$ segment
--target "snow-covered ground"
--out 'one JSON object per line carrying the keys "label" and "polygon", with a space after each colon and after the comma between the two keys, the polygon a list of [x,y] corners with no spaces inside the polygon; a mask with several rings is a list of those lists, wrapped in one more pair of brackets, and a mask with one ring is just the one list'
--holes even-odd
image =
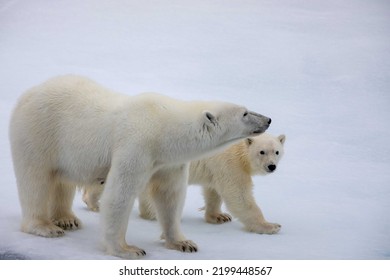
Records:
{"label": "snow-covered ground", "polygon": [[282,224],[281,233],[274,235],[261,235],[245,232],[238,220],[222,225],[205,224],[198,209],[203,205],[200,187],[189,187],[182,223],[184,233],[198,244],[200,251],[192,254],[167,250],[159,239],[160,231],[157,223],[139,219],[137,207],[132,213],[127,234],[128,242],[146,250],[146,259],[390,259],[390,2],[385,0],[312,0],[239,0],[196,0],[191,1],[171,0],[82,0],[57,1],[43,0],[0,0],[0,258],[59,259],[116,259],[104,254],[98,246],[99,232],[99,214],[87,211],[78,193],[74,203],[75,212],[84,223],[84,228],[55,239],[47,239],[21,233],[19,227],[21,215],[8,140],[8,124],[11,111],[18,97],[26,89],[56,75],[71,73],[86,75],[115,90],[131,94],[147,91],[153,91],[184,99],[219,99],[244,105],[273,118],[269,132],[277,135],[283,133],[287,135],[286,152],[276,173],[265,177],[255,177],[255,196],[267,219]]}

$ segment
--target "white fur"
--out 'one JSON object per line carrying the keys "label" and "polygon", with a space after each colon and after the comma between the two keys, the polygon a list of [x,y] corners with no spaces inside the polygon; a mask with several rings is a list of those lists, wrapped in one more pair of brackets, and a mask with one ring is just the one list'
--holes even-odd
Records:
{"label": "white fur", "polygon": [[233,104],[218,102],[186,102],[155,94],[144,94],[131,97],[115,93],[85,78],[76,76],[62,76],[48,81],[30,90],[22,96],[13,113],[10,124],[10,138],[14,167],[22,210],[22,231],[47,237],[56,237],[64,234],[63,229],[77,229],[81,224],[71,209],[76,185],[98,185],[103,179],[105,183],[101,204],[102,234],[105,248],[109,254],[127,258],[136,258],[145,254],[144,250],[126,244],[125,239],[129,216],[135,199],[149,181],[156,182],[154,199],[167,247],[183,251],[197,251],[196,245],[184,237],[180,230],[179,222],[186,189],[189,162],[222,148],[242,138],[263,132],[269,127],[270,119]]}

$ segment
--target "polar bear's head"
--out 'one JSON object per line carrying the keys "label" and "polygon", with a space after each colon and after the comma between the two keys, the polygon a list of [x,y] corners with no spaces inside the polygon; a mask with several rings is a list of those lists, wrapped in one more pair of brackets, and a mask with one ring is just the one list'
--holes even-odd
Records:
{"label": "polar bear's head", "polygon": [[267,134],[263,134],[256,137],[246,139],[246,143],[248,147],[248,155],[249,155],[252,172],[254,174],[264,175],[269,174],[275,171],[280,160],[283,155],[284,151],[284,144],[286,139],[285,135],[281,135],[277,137]]}
{"label": "polar bear's head", "polygon": [[220,137],[228,143],[236,140],[258,135],[267,130],[271,123],[271,119],[267,117],[249,110],[244,107],[226,103],[214,103],[211,107],[203,111],[203,126],[206,131],[210,133],[210,137]]}

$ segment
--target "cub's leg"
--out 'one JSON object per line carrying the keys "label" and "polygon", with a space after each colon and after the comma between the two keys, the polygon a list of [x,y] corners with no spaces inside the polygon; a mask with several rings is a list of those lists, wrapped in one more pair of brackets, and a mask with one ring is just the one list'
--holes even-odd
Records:
{"label": "cub's leg", "polygon": [[50,211],[50,217],[53,223],[59,227],[65,230],[73,230],[77,229],[81,227],[81,223],[79,219],[75,215],[72,210],[72,206],[74,197],[75,196],[76,186],[63,183],[59,182],[54,185],[50,192],[50,203],[49,207]]}
{"label": "cub's leg", "polygon": [[54,177],[49,171],[45,172],[41,166],[30,165],[29,167],[24,168],[20,165],[16,165],[15,171],[16,173],[18,190],[22,211],[22,218],[21,231],[45,237],[55,237],[62,236],[64,233],[63,229],[55,225],[50,219],[48,209],[49,209],[50,191],[55,185]]}
{"label": "cub's leg", "polygon": [[138,197],[139,207],[140,217],[144,219],[152,220],[156,220],[156,213],[151,196],[151,187],[146,187],[141,193]]}
{"label": "cub's leg", "polygon": [[162,236],[165,240],[165,246],[170,249],[174,249],[184,252],[195,252],[198,250],[196,244],[190,240],[187,240],[180,230],[180,221],[185,199],[188,177],[188,163],[177,167],[171,167],[157,172],[152,178],[149,186],[151,188],[151,196],[154,202],[156,209],[157,218],[163,230]]}
{"label": "cub's leg", "polygon": [[248,231],[263,234],[274,234],[280,231],[281,225],[274,223],[270,223],[266,221],[261,210],[256,203],[252,191],[252,186],[247,186],[241,187],[240,185],[238,193],[226,188],[222,189],[221,195],[229,211],[243,223]]}
{"label": "cub's leg", "polygon": [[228,214],[221,211],[222,200],[220,196],[215,190],[210,187],[204,186],[203,188],[203,192],[205,200],[206,205],[205,206],[205,218],[206,222],[215,224],[219,224],[231,221],[232,217]]}
{"label": "cub's leg", "polygon": [[94,185],[84,186],[83,189],[83,194],[82,198],[85,203],[90,210],[95,212],[99,212],[99,201],[101,197],[102,193],[104,189],[104,185],[102,184],[98,184],[100,185]]}

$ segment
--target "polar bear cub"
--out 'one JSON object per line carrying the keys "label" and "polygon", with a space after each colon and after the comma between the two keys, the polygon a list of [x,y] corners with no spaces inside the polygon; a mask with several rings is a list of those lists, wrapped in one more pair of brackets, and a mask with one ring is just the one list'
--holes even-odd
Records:
{"label": "polar bear cub", "polygon": [[272,119],[247,110],[245,107],[223,102],[182,101],[157,94],[145,94],[129,96],[113,92],[84,77],[68,75],[54,78],[27,91],[20,99],[11,116],[9,136],[22,214],[22,231],[46,237],[55,237],[63,235],[65,230],[80,228],[81,223],[71,209],[77,185],[98,185],[102,181],[106,182],[101,201],[102,238],[105,250],[110,254],[124,258],[138,258],[146,254],[144,250],[127,244],[126,237],[129,216],[135,199],[148,184],[153,184],[154,190],[152,198],[167,248],[188,252],[197,251],[197,245],[183,236],[180,227],[180,218],[185,196],[190,161],[198,159],[247,137],[262,134],[269,126]]}
{"label": "polar bear cub", "polygon": [[[279,232],[281,225],[274,223],[270,223],[266,221],[260,208],[256,203],[253,193],[253,186],[252,175],[265,175],[273,173],[276,169],[279,162],[284,153],[285,134],[277,137],[265,133],[256,137],[246,139],[235,144],[218,154],[207,158],[191,162],[189,178],[189,184],[202,185],[205,202],[205,220],[209,223],[217,224],[231,221],[231,216],[221,211],[222,202],[224,202],[228,210],[244,224],[246,230],[257,233],[272,234]],[[155,212],[153,203],[148,192],[150,188],[141,193],[139,206],[140,216],[146,219],[155,219]]]}
{"label": "polar bear cub", "polygon": [[253,232],[258,233],[273,234],[279,232],[281,225],[274,223],[270,223],[266,221],[260,208],[257,204],[253,195],[253,182],[251,177],[255,175],[265,175],[273,173],[276,169],[280,160],[284,153],[285,134],[277,137],[264,133],[262,135],[244,140],[239,143],[233,145],[222,153],[203,160],[192,162],[190,170],[189,184],[200,184],[203,188],[205,203],[205,220],[210,223],[221,223],[232,220],[230,215],[221,212],[221,206],[223,201],[231,214],[242,222],[247,230]]}

